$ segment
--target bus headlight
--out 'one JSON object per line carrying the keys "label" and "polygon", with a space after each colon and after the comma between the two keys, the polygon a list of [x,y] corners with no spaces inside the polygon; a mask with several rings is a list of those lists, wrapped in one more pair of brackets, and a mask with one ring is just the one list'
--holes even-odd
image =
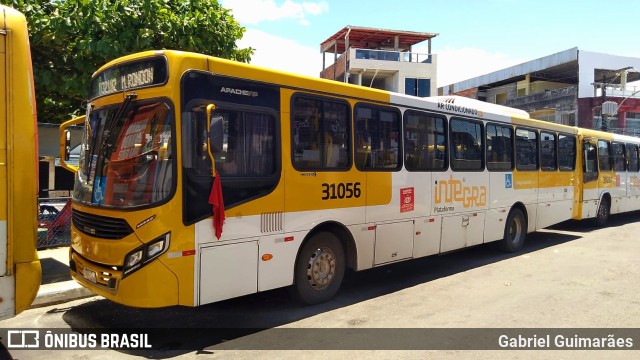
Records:
{"label": "bus headlight", "polygon": [[167,233],[140,247],[134,250],[125,256],[122,279],[134,272],[141,268],[167,251],[169,247],[170,237],[170,232]]}
{"label": "bus headlight", "polygon": [[167,238],[162,238],[148,245],[147,248],[146,258],[148,259],[152,259],[165,250],[165,244],[168,243],[168,235],[167,233]]}
{"label": "bus headlight", "polygon": [[125,269],[130,269],[135,267],[141,262],[143,253],[141,249],[131,253],[127,255],[125,259],[125,263],[124,265]]}

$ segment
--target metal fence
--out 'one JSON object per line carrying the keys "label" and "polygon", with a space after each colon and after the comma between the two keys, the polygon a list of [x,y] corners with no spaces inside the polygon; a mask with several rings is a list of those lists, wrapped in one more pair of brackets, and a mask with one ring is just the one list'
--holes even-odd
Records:
{"label": "metal fence", "polygon": [[40,198],[38,201],[39,208],[38,221],[38,249],[60,246],[70,245],[71,206],[71,200],[68,198]]}

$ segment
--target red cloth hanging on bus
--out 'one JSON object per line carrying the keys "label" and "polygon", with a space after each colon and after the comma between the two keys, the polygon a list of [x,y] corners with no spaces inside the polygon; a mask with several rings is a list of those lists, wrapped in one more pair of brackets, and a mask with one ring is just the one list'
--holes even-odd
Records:
{"label": "red cloth hanging on bus", "polygon": [[213,184],[209,198],[209,202],[213,207],[213,224],[216,236],[218,240],[220,239],[225,218],[223,197],[220,176],[216,171],[216,175],[214,179]]}

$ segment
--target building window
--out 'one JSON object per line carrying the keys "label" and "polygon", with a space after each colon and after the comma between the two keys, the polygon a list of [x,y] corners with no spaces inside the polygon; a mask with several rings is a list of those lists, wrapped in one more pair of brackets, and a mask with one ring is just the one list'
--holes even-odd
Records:
{"label": "building window", "polygon": [[405,78],[405,94],[420,97],[430,97],[430,79]]}
{"label": "building window", "polygon": [[572,126],[576,126],[575,116],[576,116],[575,112],[572,112],[568,113],[561,113],[560,116],[560,123],[564,125]]}

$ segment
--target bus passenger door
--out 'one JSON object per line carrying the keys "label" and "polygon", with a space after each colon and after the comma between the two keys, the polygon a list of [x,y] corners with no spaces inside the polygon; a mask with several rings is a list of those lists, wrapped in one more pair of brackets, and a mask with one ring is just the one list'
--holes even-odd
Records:
{"label": "bus passenger door", "polygon": [[596,144],[588,139],[584,139],[582,143],[583,162],[582,166],[583,176],[582,209],[581,218],[587,218],[594,217],[596,213],[599,199],[598,176],[598,161]]}

